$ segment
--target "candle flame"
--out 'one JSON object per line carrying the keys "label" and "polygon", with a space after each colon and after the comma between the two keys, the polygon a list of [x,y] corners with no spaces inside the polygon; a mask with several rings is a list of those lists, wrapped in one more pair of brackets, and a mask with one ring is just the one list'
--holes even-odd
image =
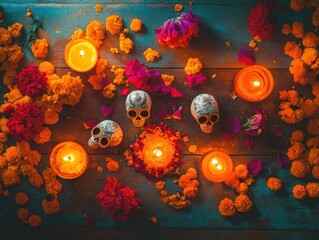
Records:
{"label": "candle flame", "polygon": [[72,154],[65,156],[63,158],[64,161],[72,161],[70,162],[74,161],[74,158]]}
{"label": "candle flame", "polygon": [[152,152],[154,153],[156,157],[160,157],[164,154],[163,153],[161,150],[157,149],[156,149]]}
{"label": "candle flame", "polygon": [[80,50],[80,56],[83,57],[85,53],[85,51],[84,50]]}
{"label": "candle flame", "polygon": [[261,82],[259,81],[254,81],[253,80],[252,85],[257,87],[261,85]]}
{"label": "candle flame", "polygon": [[222,165],[220,165],[218,160],[216,158],[212,158],[211,163],[217,170],[222,170],[223,169]]}

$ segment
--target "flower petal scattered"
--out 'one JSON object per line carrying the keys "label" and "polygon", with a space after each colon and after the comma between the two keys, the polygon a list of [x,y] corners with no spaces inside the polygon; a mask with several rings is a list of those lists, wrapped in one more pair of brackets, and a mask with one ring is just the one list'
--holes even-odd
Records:
{"label": "flower petal scattered", "polygon": [[115,108],[112,104],[111,106],[101,106],[100,109],[104,117],[108,117],[110,114],[114,112]]}
{"label": "flower petal scattered", "polygon": [[258,159],[254,159],[256,160],[253,160],[247,164],[247,166],[249,170],[249,171],[253,176],[257,176],[258,175],[263,171],[262,160]]}

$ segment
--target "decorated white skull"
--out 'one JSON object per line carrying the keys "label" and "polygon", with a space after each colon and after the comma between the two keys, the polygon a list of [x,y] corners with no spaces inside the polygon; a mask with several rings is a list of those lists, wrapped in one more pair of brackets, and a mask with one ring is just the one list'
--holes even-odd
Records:
{"label": "decorated white skull", "polygon": [[201,130],[205,133],[211,133],[213,130],[214,124],[218,122],[219,120],[219,110],[218,103],[215,98],[211,95],[207,94],[200,94],[194,98],[191,104],[191,113],[192,115],[200,126]]}
{"label": "decorated white skull", "polygon": [[151,98],[147,92],[140,90],[137,90],[133,91],[127,96],[126,101],[126,105],[127,117],[131,119],[135,127],[141,127],[145,124],[145,120],[149,118],[150,117],[150,113],[152,102]]}
{"label": "decorated white skull", "polygon": [[99,147],[104,148],[108,147],[108,146],[112,147],[117,145],[120,144],[123,138],[123,132],[120,126],[115,122],[111,120],[104,120],[95,126],[91,131],[91,137],[88,141],[88,144],[90,147],[95,149]]}

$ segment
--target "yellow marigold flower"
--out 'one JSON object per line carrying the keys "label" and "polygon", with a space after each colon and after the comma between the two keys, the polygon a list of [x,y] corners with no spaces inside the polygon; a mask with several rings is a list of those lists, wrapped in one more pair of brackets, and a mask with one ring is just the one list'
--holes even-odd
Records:
{"label": "yellow marigold flower", "polygon": [[4,186],[11,186],[19,183],[20,181],[20,179],[18,175],[17,171],[11,168],[6,168],[2,173],[2,182]]}
{"label": "yellow marigold flower", "polygon": [[106,77],[106,73],[105,73],[108,63],[107,59],[101,58],[99,58],[96,65],[96,74],[100,74],[104,79]]}
{"label": "yellow marigold flower", "polygon": [[268,178],[267,182],[267,186],[271,191],[276,192],[280,190],[282,186],[282,183],[280,179],[275,177],[271,177],[269,178]]}
{"label": "yellow marigold flower", "polygon": [[291,33],[297,38],[302,38],[304,35],[304,24],[300,22],[294,22],[292,25],[292,29]]}
{"label": "yellow marigold flower", "polygon": [[302,55],[302,49],[301,44],[291,41],[287,41],[284,47],[284,53],[292,58],[297,59],[301,57]]}
{"label": "yellow marigold flower", "polygon": [[10,134],[10,130],[8,128],[6,124],[7,124],[8,121],[9,120],[3,117],[1,118],[0,119],[0,131],[7,134]]}
{"label": "yellow marigold flower", "polygon": [[32,227],[38,227],[40,224],[41,226],[42,220],[38,215],[34,214],[32,215],[28,218],[28,224]]}
{"label": "yellow marigold flower", "polygon": [[129,38],[125,36],[125,33],[121,33],[119,39],[120,50],[126,53],[129,53],[131,49],[132,49],[134,45],[133,41]]}
{"label": "yellow marigold flower", "polygon": [[50,75],[54,74],[55,68],[53,64],[51,62],[47,61],[44,61],[40,63],[38,68],[40,72],[43,72],[47,74],[45,75]]}
{"label": "yellow marigold flower", "polygon": [[102,23],[98,21],[94,20],[89,23],[86,28],[86,33],[88,38],[98,40],[103,40],[105,37],[105,29]]}
{"label": "yellow marigold flower", "polygon": [[22,24],[17,22],[18,23],[15,23],[12,25],[8,27],[8,32],[15,38],[17,38],[21,36],[21,33],[23,28]]}
{"label": "yellow marigold flower", "polygon": [[86,35],[85,34],[82,29],[78,29],[74,31],[70,38],[71,40],[80,39],[78,38],[82,38]]}
{"label": "yellow marigold flower", "polygon": [[110,99],[114,97],[115,95],[116,87],[117,86],[112,83],[109,84],[103,88],[102,94],[105,98]]}
{"label": "yellow marigold flower", "polygon": [[57,198],[52,199],[54,200],[49,201],[46,199],[42,200],[42,208],[46,215],[47,214],[54,214],[60,212],[60,204],[58,200],[57,199]]}
{"label": "yellow marigold flower", "polygon": [[141,20],[136,18],[133,18],[130,24],[130,29],[134,32],[140,32],[142,29],[143,24]]}
{"label": "yellow marigold flower", "polygon": [[314,166],[312,169],[312,176],[317,179],[319,179],[319,166]]}
{"label": "yellow marigold flower", "polygon": [[110,52],[114,54],[118,54],[119,52],[117,48],[110,48]]}
{"label": "yellow marigold flower", "polygon": [[117,85],[122,85],[126,84],[126,81],[124,80],[125,76],[125,69],[123,68],[117,67],[119,66],[112,65],[111,72],[113,72],[115,76],[115,79],[113,79],[113,83]]}
{"label": "yellow marigold flower", "polygon": [[173,83],[175,79],[173,75],[161,74],[161,76],[165,85],[167,86],[172,84]]}
{"label": "yellow marigold flower", "polygon": [[98,12],[102,12],[103,8],[104,7],[100,4],[96,4],[94,7],[95,11]]}
{"label": "yellow marigold flower", "polygon": [[310,66],[311,65],[315,62],[318,56],[319,56],[318,53],[317,49],[313,48],[305,48],[301,57],[301,60],[305,62],[306,64]]}
{"label": "yellow marigold flower", "polygon": [[196,187],[190,186],[186,186],[188,187],[184,188],[183,193],[186,197],[191,198],[195,198],[197,194],[198,190],[198,188]]}
{"label": "yellow marigold flower", "polygon": [[236,209],[234,201],[228,198],[225,198],[219,203],[218,210],[221,215],[221,216],[226,217],[234,216],[236,212]]}
{"label": "yellow marigold flower", "polygon": [[202,68],[202,64],[198,58],[189,58],[186,65],[184,69],[186,73],[186,74],[191,75],[195,75],[200,72],[200,71]]}
{"label": "yellow marigold flower", "polygon": [[32,148],[29,152],[24,155],[25,157],[25,159],[28,163],[29,164],[33,166],[37,166],[41,160],[41,154],[36,150],[32,150]]}
{"label": "yellow marigold flower", "polygon": [[309,167],[308,163],[304,161],[300,160],[297,160],[293,161],[290,168],[290,172],[294,177],[299,178],[303,178],[307,175]]}
{"label": "yellow marigold flower", "polygon": [[319,183],[311,182],[310,182],[306,184],[307,196],[311,198],[319,198]]}
{"label": "yellow marigold flower", "polygon": [[4,94],[4,98],[6,98],[9,103],[13,103],[18,100],[22,98],[23,96],[21,92],[20,92],[18,88],[14,88],[8,93]]}
{"label": "yellow marigold flower", "polygon": [[36,39],[34,43],[31,46],[31,50],[35,58],[45,58],[48,54],[48,50],[49,44],[47,40],[48,39]]}
{"label": "yellow marigold flower", "polygon": [[20,205],[24,205],[28,203],[29,199],[29,197],[26,193],[22,192],[17,192],[15,196],[15,200],[16,204]]}
{"label": "yellow marigold flower", "polygon": [[1,47],[3,45],[8,45],[12,43],[12,36],[7,29],[0,27],[0,43]]}
{"label": "yellow marigold flower", "polygon": [[235,204],[236,210],[239,212],[248,212],[252,209],[253,205],[252,201],[251,200],[248,196],[249,195],[240,194],[240,195],[236,197],[234,202]]}
{"label": "yellow marigold flower", "polygon": [[256,42],[253,40],[251,40],[248,45],[250,48],[255,48],[256,46]]}
{"label": "yellow marigold flower", "polygon": [[[44,184],[42,176],[38,173],[38,172],[33,166],[29,165],[30,166],[25,166],[26,168],[25,173],[28,177],[28,179],[29,183],[37,188],[39,188]],[[21,169],[21,170],[23,174],[23,169]]]}
{"label": "yellow marigold flower", "polygon": [[319,118],[313,118],[315,119],[310,119],[308,123],[307,128],[308,133],[312,134],[313,135],[319,135]]}
{"label": "yellow marigold flower", "polygon": [[4,157],[7,159],[8,163],[13,163],[17,162],[20,156],[19,152],[16,146],[9,146],[11,147],[7,148],[6,153],[5,151]]}
{"label": "yellow marigold flower", "polygon": [[8,46],[5,47],[7,55],[7,58],[8,62],[13,63],[19,63],[22,59],[24,57],[24,53],[19,45],[15,44]]}
{"label": "yellow marigold flower", "polygon": [[12,90],[14,88],[15,84],[15,79],[17,74],[16,71],[6,71],[4,75],[3,80],[4,85],[6,85],[8,89]]}
{"label": "yellow marigold flower", "polygon": [[238,178],[236,173],[235,172],[231,172],[233,173],[224,181],[225,185],[232,188],[232,189],[236,189],[240,183],[239,179]]}
{"label": "yellow marigold flower", "polygon": [[241,194],[246,194],[248,191],[248,184],[245,182],[240,182],[238,186],[236,187],[236,191]]}
{"label": "yellow marigold flower", "polygon": [[304,86],[305,85],[309,83],[309,75],[307,71],[308,69],[308,67],[302,60],[298,59],[293,59],[290,65],[289,70],[291,74],[292,74],[294,78],[294,82],[298,83]]}
{"label": "yellow marigold flower", "polygon": [[300,185],[302,184],[298,184],[294,186],[292,190],[293,196],[294,198],[299,200],[304,199],[307,195],[307,191],[305,187],[306,186]]}
{"label": "yellow marigold flower", "polygon": [[42,171],[42,175],[44,179],[45,183],[45,186],[47,193],[55,196],[56,195],[62,190],[62,185],[58,180],[56,177],[56,173],[52,170],[52,168],[47,167],[46,169]]}
{"label": "yellow marigold flower", "polygon": [[6,134],[2,132],[0,132],[0,143],[3,143],[7,141],[8,139]]}
{"label": "yellow marigold flower", "polygon": [[33,139],[37,144],[41,144],[45,143],[49,141],[51,137],[51,131],[48,127],[44,127]]}
{"label": "yellow marigold flower", "polygon": [[282,27],[281,32],[285,35],[289,35],[291,32],[291,26],[288,24],[284,24]]}
{"label": "yellow marigold flower", "polygon": [[190,175],[184,174],[182,175],[181,175],[178,181],[178,183],[179,187],[183,188],[183,189],[190,185],[191,184],[191,180],[189,176]]}
{"label": "yellow marigold flower", "polygon": [[179,12],[183,10],[183,4],[175,4],[174,8],[176,12]]}
{"label": "yellow marigold flower", "polygon": [[108,170],[108,171],[113,172],[117,172],[118,168],[119,170],[119,165],[116,161],[112,160],[108,162],[107,162],[106,166]]}
{"label": "yellow marigold flower", "polygon": [[121,17],[117,15],[113,15],[106,18],[106,30],[110,32],[110,34],[115,35],[120,34],[124,26],[123,21]]}
{"label": "yellow marigold flower", "polygon": [[146,61],[150,62],[154,62],[156,58],[157,59],[160,58],[160,55],[158,51],[151,49],[153,48],[147,48],[149,49],[145,50],[143,54],[146,60]]}
{"label": "yellow marigold flower", "polygon": [[248,170],[247,166],[243,164],[239,164],[239,165],[235,167],[235,171],[236,175],[239,179],[243,179],[247,177],[248,175]]}
{"label": "yellow marigold flower", "polygon": [[45,110],[44,117],[44,123],[48,125],[52,125],[58,122],[59,121],[59,117],[58,113],[54,110],[50,109],[46,109],[48,110]]}
{"label": "yellow marigold flower", "polygon": [[306,33],[303,37],[303,41],[302,42],[305,48],[306,47],[313,48],[317,48],[319,44],[319,37],[316,33],[310,32]]}
{"label": "yellow marigold flower", "polygon": [[288,148],[287,155],[290,160],[294,160],[300,158],[303,154],[305,150],[305,148],[304,144],[299,142],[295,142],[292,146]]}
{"label": "yellow marigold flower", "polygon": [[26,221],[30,215],[30,213],[28,209],[24,208],[20,208],[19,210],[18,208],[17,214],[18,218],[22,221]]}

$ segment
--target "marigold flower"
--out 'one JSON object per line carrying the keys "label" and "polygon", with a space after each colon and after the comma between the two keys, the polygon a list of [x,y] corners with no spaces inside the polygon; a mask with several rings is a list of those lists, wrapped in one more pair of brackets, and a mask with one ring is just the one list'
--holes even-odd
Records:
{"label": "marigold flower", "polygon": [[313,166],[313,165],[317,165],[318,167],[319,163],[319,148],[318,148],[312,147],[314,148],[311,148],[309,152],[308,159],[309,164]]}
{"label": "marigold flower", "polygon": [[119,40],[120,50],[126,53],[129,53],[132,48],[133,48],[134,44],[132,40],[128,37],[127,38],[125,33],[120,33]]}
{"label": "marigold flower", "polygon": [[101,58],[99,58],[96,65],[96,71],[95,69],[96,74],[101,75],[104,79],[106,76],[105,72],[108,64],[108,63],[107,59]]}
{"label": "marigold flower", "polygon": [[291,74],[292,74],[294,78],[294,82],[298,83],[304,86],[305,85],[309,83],[309,78],[307,77],[308,71],[307,73],[308,67],[302,60],[298,59],[293,59],[290,65],[289,70]]}
{"label": "marigold flower", "polygon": [[11,168],[6,168],[8,169],[4,169],[4,171],[2,173],[2,182],[4,186],[11,186],[19,183],[20,181],[20,179],[18,175],[17,171]]}
{"label": "marigold flower", "polygon": [[149,49],[145,50],[143,54],[146,60],[146,61],[150,62],[154,62],[156,58],[157,59],[161,57],[160,56],[159,52],[151,48],[147,48]]}
{"label": "marigold flower", "polygon": [[37,133],[33,139],[37,144],[42,144],[47,142],[50,141],[51,135],[51,131],[48,127],[44,127],[38,134]]}
{"label": "marigold flower", "polygon": [[314,166],[312,169],[312,176],[317,179],[319,179],[319,166]]}
{"label": "marigold flower", "polygon": [[296,184],[293,188],[292,190],[293,196],[294,198],[299,200],[304,199],[307,195],[307,191],[305,187],[306,186],[304,186],[300,184]]}
{"label": "marigold flower", "polygon": [[15,22],[17,23],[15,23],[12,25],[8,27],[8,32],[15,38],[17,38],[21,36],[21,34],[23,27],[21,23]]}
{"label": "marigold flower", "polygon": [[125,81],[125,69],[123,68],[117,67],[119,66],[112,65],[111,70],[111,72],[113,72],[115,76],[114,80],[113,78],[113,83],[117,85],[123,85],[127,83],[127,81]]}
{"label": "marigold flower", "polygon": [[291,32],[291,26],[288,24],[284,24],[282,27],[281,32],[285,35],[289,35]]}
{"label": "marigold flower", "polygon": [[236,212],[236,209],[234,201],[228,198],[224,198],[219,204],[218,209],[221,216],[226,217],[234,216]]}
{"label": "marigold flower", "polygon": [[306,47],[313,48],[317,48],[319,44],[319,37],[316,33],[312,32],[310,32],[306,33],[303,37],[303,41],[302,42],[305,48]]}
{"label": "marigold flower", "polygon": [[248,195],[241,194],[236,197],[234,202],[235,204],[236,210],[239,212],[248,212],[252,209],[253,205],[253,204]]}
{"label": "marigold flower", "polygon": [[80,39],[78,38],[82,38],[86,35],[85,34],[82,29],[78,29],[74,31],[70,38],[71,40]]}
{"label": "marigold flower", "polygon": [[290,140],[291,145],[292,145],[297,142],[302,142],[304,139],[304,133],[300,130],[295,130],[292,134]]}
{"label": "marigold flower", "polygon": [[195,168],[188,168],[186,175],[191,179],[196,179],[197,177],[197,172]]}
{"label": "marigold flower", "polygon": [[95,11],[98,12],[102,12],[103,8],[104,7],[100,4],[96,4],[94,7]]}
{"label": "marigold flower", "polygon": [[43,184],[43,179],[42,177],[34,167],[33,167],[29,169],[31,169],[31,170],[28,174],[28,180],[30,184],[39,189]]}
{"label": "marigold flower", "polygon": [[311,118],[317,110],[317,107],[315,101],[310,99],[305,99],[302,103],[302,104],[300,108],[301,111],[303,111],[306,118]]}
{"label": "marigold flower", "polygon": [[12,43],[12,36],[7,29],[0,27],[0,43],[1,47],[3,45],[8,45]]}
{"label": "marigold flower", "polygon": [[21,47],[19,45],[15,44],[12,45],[4,47],[6,48],[7,59],[9,63],[18,63],[22,60],[24,56],[24,52],[23,52]]}
{"label": "marigold flower", "polygon": [[292,25],[292,29],[291,33],[297,38],[302,38],[304,35],[304,24],[300,22],[294,22]]}
{"label": "marigold flower", "polygon": [[155,188],[159,190],[162,190],[164,187],[165,186],[165,182],[163,181],[159,181],[155,184]]}
{"label": "marigold flower", "polygon": [[30,215],[30,213],[28,209],[24,208],[20,208],[19,210],[18,208],[17,214],[18,218],[22,221],[26,221]]}
{"label": "marigold flower", "polygon": [[236,177],[237,175],[238,179],[245,179],[248,175],[248,170],[247,166],[243,164],[240,164],[236,166],[235,169]]}
{"label": "marigold flower", "polygon": [[179,12],[183,10],[183,4],[175,4],[174,8],[176,12]]}
{"label": "marigold flower", "polygon": [[31,50],[35,58],[45,58],[48,54],[48,50],[49,44],[47,40],[48,39],[36,39],[34,43],[31,46]]}
{"label": "marigold flower", "polygon": [[239,193],[242,194],[246,194],[248,191],[248,184],[245,182],[240,182],[240,183],[236,188],[235,190]]}
{"label": "marigold flower", "polygon": [[[0,143],[3,143],[7,141],[8,139],[6,134],[2,132],[0,132]],[[1,151],[0,153],[1,155]]]}
{"label": "marigold flower", "polygon": [[15,200],[16,204],[20,205],[24,205],[28,203],[29,199],[29,197],[26,193],[22,192],[17,192],[15,196]]}
{"label": "marigold flower", "polygon": [[140,32],[142,30],[143,24],[141,20],[136,18],[133,18],[130,24],[130,29],[134,32]]}
{"label": "marigold flower", "polygon": [[106,99],[110,99],[114,97],[115,95],[116,89],[116,85],[112,83],[111,83],[107,85],[103,88],[102,93],[103,97],[108,98]]}
{"label": "marigold flower", "polygon": [[20,154],[25,155],[28,153],[29,153],[30,149],[30,146],[28,142],[26,141],[20,141],[22,142],[17,142],[17,148]]}
{"label": "marigold flower", "polygon": [[271,177],[267,179],[267,186],[271,191],[275,192],[279,191],[282,187],[282,182],[279,178],[273,177]]}
{"label": "marigold flower", "polygon": [[24,157],[26,161],[29,164],[33,166],[37,166],[41,160],[41,154],[36,150],[32,150],[32,149],[24,155]]}
{"label": "marigold flower", "polygon": [[287,155],[290,160],[294,160],[300,158],[303,154],[305,150],[305,148],[304,144],[299,142],[295,142],[292,146],[288,148]]}
{"label": "marigold flower", "polygon": [[290,168],[290,172],[294,177],[299,178],[303,178],[307,175],[309,167],[307,162],[300,160],[296,160],[294,161],[293,161]]}
{"label": "marigold flower", "polygon": [[44,124],[51,125],[52,125],[58,122],[59,120],[59,116],[57,112],[51,109],[47,109],[44,114]]}
{"label": "marigold flower", "polygon": [[56,177],[57,176],[55,172],[52,170],[53,169],[48,167],[42,171],[42,175],[45,182],[45,184],[46,192],[51,195],[56,196],[62,189],[62,185],[58,180]]}
{"label": "marigold flower", "polygon": [[299,59],[302,55],[302,51],[301,44],[291,41],[287,41],[284,47],[284,53],[294,59]]}
{"label": "marigold flower", "polygon": [[117,15],[113,15],[106,18],[106,30],[110,32],[110,34],[115,35],[120,34],[124,26],[123,21],[121,17]]}
{"label": "marigold flower", "polygon": [[106,165],[107,169],[109,170],[107,171],[113,172],[117,172],[119,168],[119,165],[117,161],[111,160],[112,161],[108,161]]}
{"label": "marigold flower", "polygon": [[319,183],[311,182],[310,182],[306,184],[307,196],[311,198],[319,198]]}
{"label": "marigold flower", "polygon": [[231,172],[233,173],[223,182],[227,185],[226,186],[230,187],[234,189],[237,188],[240,183],[239,179],[238,178],[236,173],[235,172]]}
{"label": "marigold flower", "polygon": [[44,61],[40,63],[38,68],[39,72],[43,72],[47,75],[51,75],[54,74],[55,68],[53,64],[51,62],[47,61]]}
{"label": "marigold flower", "polygon": [[60,212],[60,204],[56,197],[54,197],[52,201],[51,199],[50,201],[47,199],[42,200],[42,208],[45,214],[54,214]]}
{"label": "marigold flower", "polygon": [[114,54],[118,54],[119,52],[117,48],[110,48],[110,52]]}
{"label": "marigold flower", "polygon": [[188,187],[184,188],[183,193],[186,197],[191,198],[195,198],[197,194],[198,190],[198,188],[196,187],[190,186],[186,186]]}
{"label": "marigold flower", "polygon": [[189,58],[186,65],[184,69],[186,74],[191,75],[195,75],[200,72],[200,71],[202,68],[202,64],[198,58]]}
{"label": "marigold flower", "polygon": [[38,227],[40,224],[41,226],[42,220],[38,215],[34,214],[32,215],[28,218],[28,224],[32,227]]}
{"label": "marigold flower", "polygon": [[4,157],[5,157],[8,163],[15,163],[17,162],[19,157],[20,157],[19,151],[18,151],[17,147],[13,146],[9,146],[11,147],[7,148],[6,152],[4,153]]}
{"label": "marigold flower", "polygon": [[90,39],[99,40],[103,40],[105,37],[105,29],[101,22],[95,20],[93,21],[92,21],[87,25],[86,30],[87,37]]}
{"label": "marigold flower", "polygon": [[310,66],[314,63],[319,55],[317,49],[309,47],[304,49],[302,55],[300,59],[306,63],[304,64],[306,64]]}
{"label": "marigold flower", "polygon": [[315,119],[310,119],[308,123],[307,128],[308,133],[312,134],[313,135],[319,135],[319,118],[313,118]]}

